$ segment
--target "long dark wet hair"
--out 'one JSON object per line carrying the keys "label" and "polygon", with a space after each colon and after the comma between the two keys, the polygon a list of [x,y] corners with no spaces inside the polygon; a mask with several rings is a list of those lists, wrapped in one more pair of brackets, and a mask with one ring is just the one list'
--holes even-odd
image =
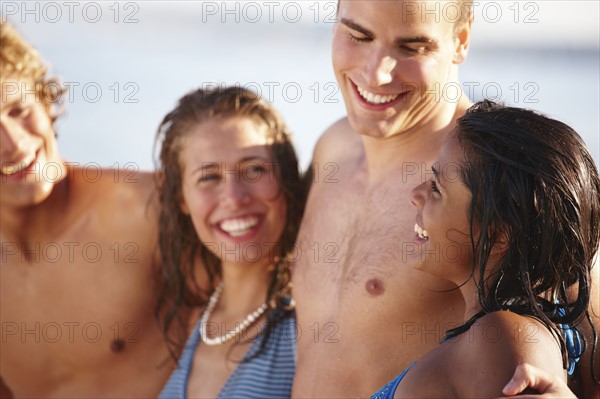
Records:
{"label": "long dark wet hair", "polygon": [[[592,157],[580,136],[567,125],[530,110],[504,106],[485,100],[474,105],[458,120],[454,138],[463,150],[463,159],[460,166],[460,178],[472,195],[469,207],[471,243],[473,252],[472,275],[480,276],[477,282],[482,314],[505,310],[538,318],[558,338],[566,366],[567,348],[556,324],[578,325],[586,316],[593,330],[593,354],[596,348],[597,335],[587,311],[590,298],[591,272],[594,256],[600,244],[600,177]],[[501,241],[507,250],[491,271],[490,254],[494,245]],[[468,330],[477,317],[447,333],[449,337]]]}
{"label": "long dark wet hair", "polygon": [[[182,165],[180,159],[182,141],[198,124],[216,118],[244,117],[267,127],[268,141],[281,191],[287,204],[287,211],[284,229],[278,243],[274,248],[273,259],[276,263],[266,297],[268,306],[266,327],[263,331],[262,349],[266,343],[270,330],[280,321],[291,314],[293,306],[290,306],[291,288],[288,255],[293,249],[304,208],[305,199],[298,161],[291,140],[291,135],[278,113],[271,105],[249,90],[237,86],[233,87],[196,90],[182,97],[175,108],[165,116],[158,129],[155,146],[161,145],[157,167],[156,183],[160,206],[159,224],[160,278],[158,285],[158,300],[155,312],[171,354],[176,357],[185,344],[188,324],[185,315],[192,308],[205,306],[222,275],[221,260],[199,240],[190,217],[181,211],[180,204],[182,181]],[[208,277],[208,286],[202,288],[197,281],[197,267],[203,267]]]}

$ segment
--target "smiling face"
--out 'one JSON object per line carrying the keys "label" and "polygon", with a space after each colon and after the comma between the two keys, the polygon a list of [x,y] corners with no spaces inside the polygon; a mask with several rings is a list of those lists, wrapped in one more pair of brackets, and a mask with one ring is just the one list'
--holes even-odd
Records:
{"label": "smiling face", "polygon": [[231,117],[213,119],[194,126],[181,142],[180,162],[183,177],[181,205],[182,212],[190,216],[197,234],[206,247],[224,262],[273,262],[274,246],[279,241],[285,224],[287,207],[278,178],[278,173],[269,148],[267,127],[248,118]]}
{"label": "smiling face", "polygon": [[433,168],[434,176],[429,180],[414,188],[411,194],[411,202],[416,206],[417,210],[413,243],[417,248],[415,255],[415,267],[429,273],[458,284],[465,282],[471,272],[471,261],[473,254],[471,247],[468,211],[472,195],[460,179],[460,165],[462,152],[455,139],[449,139],[445,144]]}
{"label": "smiling face", "polygon": [[61,159],[58,152],[56,140],[50,117],[45,106],[33,92],[34,84],[30,81],[3,78],[0,90],[0,167],[0,202],[3,206],[18,207],[26,207],[38,204],[47,198],[50,194],[54,185],[64,172]]}
{"label": "smiling face", "polygon": [[424,10],[442,9],[446,2],[435,2],[373,1],[348,1],[340,1],[338,13],[338,22],[335,27],[332,50],[334,71],[344,99],[350,123],[357,132],[374,137],[388,137],[410,129],[442,114],[448,105],[439,94],[448,82],[454,82],[456,78],[456,65],[464,60],[468,44],[470,24],[466,24],[457,33],[454,22],[438,15],[426,14]]}

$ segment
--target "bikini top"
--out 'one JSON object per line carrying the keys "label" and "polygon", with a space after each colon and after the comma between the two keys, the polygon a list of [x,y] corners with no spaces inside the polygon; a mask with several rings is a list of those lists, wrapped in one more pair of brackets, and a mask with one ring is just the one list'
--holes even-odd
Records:
{"label": "bikini top", "polygon": [[[584,347],[582,344],[581,337],[577,329],[567,324],[559,324],[566,346],[568,355],[568,376],[574,373],[576,365],[579,361],[583,353]],[[371,399],[393,399],[398,386],[407,373],[416,363],[416,360],[406,369],[394,379],[373,395],[372,394]],[[471,319],[465,324],[468,324],[467,330],[474,324],[476,320],[486,314],[481,310]],[[450,331],[441,342],[442,343],[459,334],[452,334]],[[559,308],[559,315],[563,317],[566,313],[563,308]]]}
{"label": "bikini top", "polygon": [[[243,398],[248,399],[287,398],[291,397],[291,391],[295,369],[297,335],[294,313],[291,317],[283,318],[271,331],[265,345],[261,350],[262,332],[253,341],[245,356],[245,361],[239,363],[233,371],[221,389],[217,398]],[[198,345],[203,345],[200,341],[200,319],[187,341],[176,368],[171,375],[158,399],[185,399],[195,351]]]}

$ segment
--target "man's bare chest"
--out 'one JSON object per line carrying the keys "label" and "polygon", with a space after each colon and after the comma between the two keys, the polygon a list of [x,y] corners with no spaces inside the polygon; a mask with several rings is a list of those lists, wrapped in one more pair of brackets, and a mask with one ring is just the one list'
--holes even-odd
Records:
{"label": "man's bare chest", "polygon": [[296,264],[307,273],[307,279],[312,275],[317,279],[326,276],[330,279],[341,280],[346,283],[362,281],[370,276],[381,275],[389,276],[396,272],[398,265],[402,263],[404,250],[411,243],[415,216],[409,198],[410,191],[403,185],[388,184],[367,190],[354,186],[329,188],[321,186],[312,194],[298,239]]}

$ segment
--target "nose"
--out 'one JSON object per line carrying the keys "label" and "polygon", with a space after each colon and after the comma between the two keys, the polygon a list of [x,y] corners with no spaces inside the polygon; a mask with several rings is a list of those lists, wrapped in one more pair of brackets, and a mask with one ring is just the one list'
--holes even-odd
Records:
{"label": "nose", "polygon": [[384,51],[375,51],[371,56],[363,72],[365,82],[371,87],[376,87],[391,83],[393,80],[394,70],[397,64],[397,60],[388,55],[386,55]]}
{"label": "nose", "polygon": [[224,206],[230,209],[238,209],[246,205],[251,202],[251,196],[245,184],[241,180],[238,174],[234,175],[228,175],[223,186],[223,190],[221,194],[221,201]]}
{"label": "nose", "polygon": [[418,208],[423,208],[425,202],[426,194],[426,186],[429,182],[426,181],[417,186],[411,191],[410,198],[412,204]]}
{"label": "nose", "polygon": [[26,136],[23,131],[23,129],[19,124],[10,122],[8,118],[0,117],[0,154],[4,157],[9,157],[13,155],[22,152],[25,147],[25,142]]}

